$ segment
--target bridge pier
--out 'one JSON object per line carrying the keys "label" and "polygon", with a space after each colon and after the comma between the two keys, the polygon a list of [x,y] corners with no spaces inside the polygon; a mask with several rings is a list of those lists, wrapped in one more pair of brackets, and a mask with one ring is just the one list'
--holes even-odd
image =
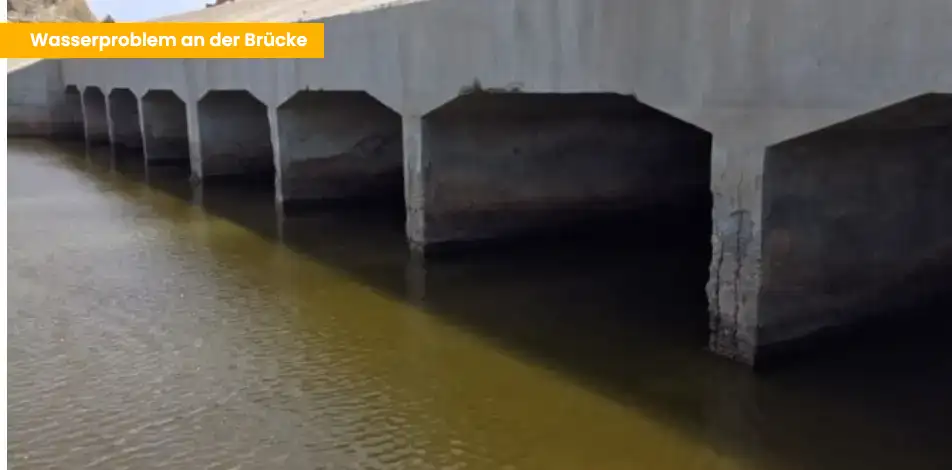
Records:
{"label": "bridge pier", "polygon": [[86,143],[89,148],[110,146],[108,110],[105,96],[99,87],[89,86],[84,89],[82,95],[82,100],[84,131]]}
{"label": "bridge pier", "polygon": [[501,238],[660,207],[678,207],[708,200],[710,134],[640,103],[631,97],[613,94],[535,94],[478,92],[460,97],[420,118],[408,118],[404,121],[407,191],[407,235],[416,251],[429,251],[460,243]]}
{"label": "bridge pier", "polygon": [[403,197],[403,155],[400,115],[364,92],[318,91],[302,91],[293,96],[277,109],[280,173],[276,197],[284,210],[331,202],[335,203],[371,200],[395,201]]}
{"label": "bridge pier", "polygon": [[139,100],[131,90],[126,88],[116,88],[111,91],[108,98],[110,139],[113,147],[113,151],[116,156],[141,156],[143,151],[143,143],[139,107]]}
{"label": "bridge pier", "polygon": [[268,107],[245,90],[214,90],[208,92],[197,104],[199,136],[199,172],[194,171],[196,162],[193,162],[193,175],[204,180],[215,179],[234,179],[273,183],[275,175],[274,156],[269,118]]}

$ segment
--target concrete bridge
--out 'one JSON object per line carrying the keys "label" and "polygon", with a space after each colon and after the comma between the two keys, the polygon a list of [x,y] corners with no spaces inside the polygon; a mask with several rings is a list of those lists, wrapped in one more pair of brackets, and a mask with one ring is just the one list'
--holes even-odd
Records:
{"label": "concrete bridge", "polygon": [[658,206],[674,207],[712,195],[712,257],[708,287],[712,351],[752,364],[763,351],[832,327],[846,325],[947,288],[952,249],[952,2],[945,0],[834,2],[823,0],[453,0],[401,1],[240,0],[163,21],[320,21],[326,24],[326,60],[50,60],[20,65],[8,75],[10,133],[86,140],[87,144],[142,149],[147,164],[183,163],[198,181],[227,176],[273,176],[279,205],[382,195],[406,200],[406,234],[413,249],[426,250],[444,243],[503,237],[529,229],[556,227],[591,212]]}

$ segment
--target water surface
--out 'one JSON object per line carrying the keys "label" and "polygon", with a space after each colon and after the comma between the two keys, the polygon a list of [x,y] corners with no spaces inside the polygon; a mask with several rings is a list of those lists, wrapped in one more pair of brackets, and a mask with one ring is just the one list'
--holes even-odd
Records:
{"label": "water surface", "polygon": [[8,162],[8,340],[9,460],[12,468],[407,469],[656,469],[947,468],[952,459],[952,357],[946,340],[951,329],[949,319],[886,334],[872,332],[857,345],[769,374],[756,374],[705,353],[705,236],[680,236],[641,222],[573,239],[502,248],[425,264],[404,249],[401,212],[350,209],[304,218],[279,218],[273,211],[270,192],[241,188],[193,188],[175,171],[144,171],[139,160],[116,161],[35,141],[11,141]]}

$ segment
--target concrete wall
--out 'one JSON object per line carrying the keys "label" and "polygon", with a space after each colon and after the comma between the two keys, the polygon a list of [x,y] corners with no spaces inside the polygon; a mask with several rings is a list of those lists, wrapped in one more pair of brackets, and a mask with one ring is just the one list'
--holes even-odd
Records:
{"label": "concrete wall", "polygon": [[8,120],[7,133],[11,136],[49,136],[60,128],[64,120],[63,113],[64,99],[63,92],[64,86],[58,61],[39,61],[26,66],[7,74],[7,114]]}
{"label": "concrete wall", "polygon": [[118,88],[111,91],[108,98],[110,134],[114,151],[119,155],[141,155],[143,146],[139,108],[139,101],[135,94],[129,89]]}
{"label": "concrete wall", "polygon": [[407,154],[408,164],[409,211],[408,236],[418,246],[486,239],[585,220],[609,213],[693,202],[707,194],[709,179],[710,134],[624,96],[608,94],[576,94],[572,95],[475,92],[461,97],[423,117],[419,137],[419,153]]}
{"label": "concrete wall", "polygon": [[264,179],[273,179],[275,173],[273,148],[271,140],[271,130],[267,107],[246,91],[210,91],[198,104],[198,115],[200,134],[200,156],[201,174],[203,178],[226,176],[262,177]]}
{"label": "concrete wall", "polygon": [[85,136],[87,145],[91,147],[109,146],[110,144],[108,108],[105,95],[99,87],[89,86],[82,91],[83,112],[85,128]]}
{"label": "concrete wall", "polygon": [[189,128],[187,118],[186,104],[173,92],[169,90],[151,90],[144,95],[141,100],[141,124],[147,164],[164,164],[178,162],[188,166],[189,162]]}
{"label": "concrete wall", "polygon": [[387,198],[398,201],[403,195],[403,163],[401,117],[365,92],[301,92],[280,106],[277,112],[280,143],[281,176],[278,197],[287,205],[298,205],[310,202],[348,199]]}

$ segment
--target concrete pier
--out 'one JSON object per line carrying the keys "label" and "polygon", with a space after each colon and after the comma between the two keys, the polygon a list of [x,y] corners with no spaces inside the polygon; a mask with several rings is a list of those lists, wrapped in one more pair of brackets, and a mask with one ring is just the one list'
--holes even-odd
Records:
{"label": "concrete pier", "polygon": [[943,291],[952,235],[941,207],[950,202],[948,165],[952,73],[951,10],[947,0],[868,0],[861,8],[813,0],[730,1],[588,0],[442,0],[395,2],[365,12],[368,2],[319,2],[247,0],[165,19],[171,21],[322,21],[326,28],[326,60],[61,60],[20,64],[9,76],[10,133],[41,134],[75,125],[71,112],[80,89],[87,143],[108,142],[109,114],[130,114],[106,108],[104,95],[123,88],[141,98],[141,131],[148,163],[188,159],[195,180],[239,175],[274,181],[277,204],[388,197],[405,204],[408,243],[422,252],[454,242],[474,242],[560,227],[596,216],[712,199],[710,276],[707,285],[712,351],[745,363],[754,363],[765,351],[878,315],[885,291],[896,302]]}

